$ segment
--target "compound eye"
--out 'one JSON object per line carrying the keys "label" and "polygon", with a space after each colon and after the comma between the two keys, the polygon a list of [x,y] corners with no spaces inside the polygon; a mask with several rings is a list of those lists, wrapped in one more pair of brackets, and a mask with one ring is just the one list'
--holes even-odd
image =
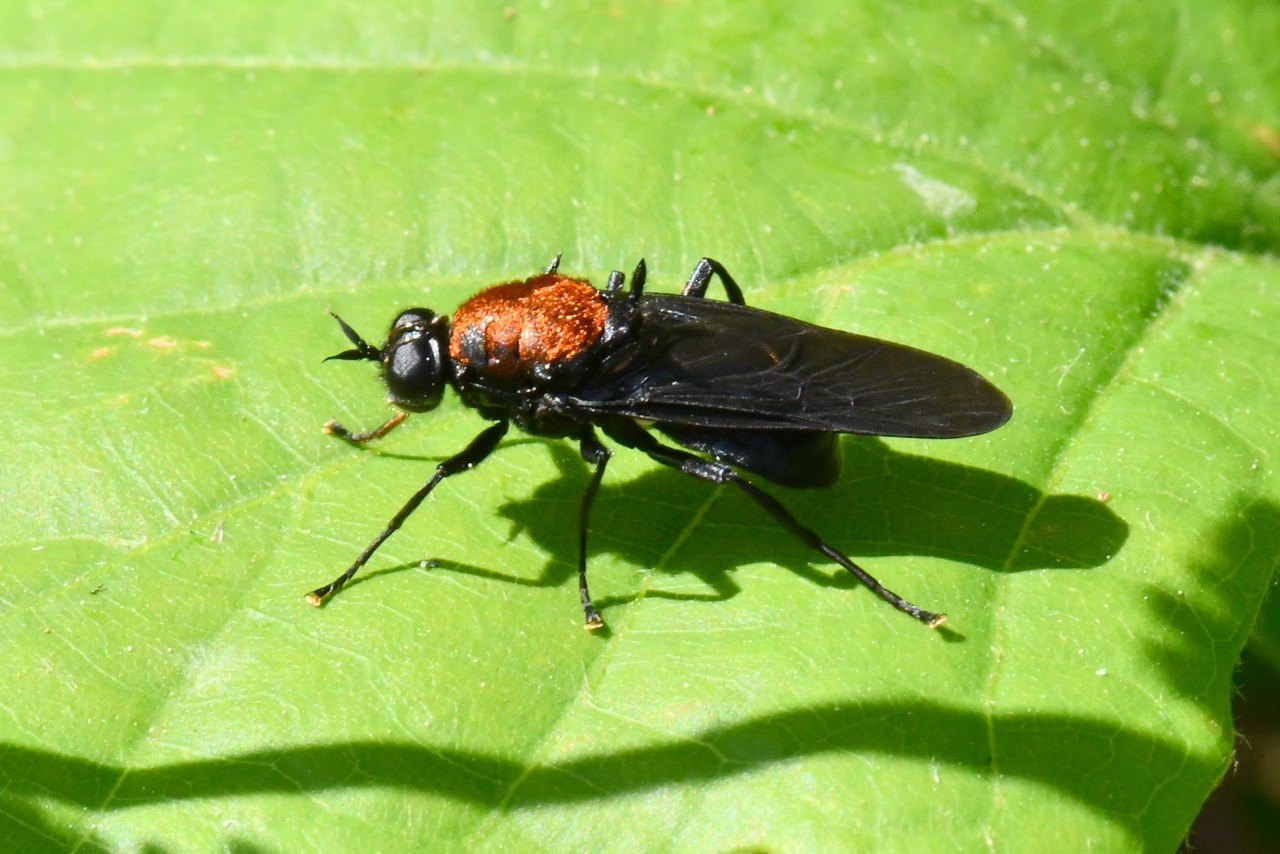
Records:
{"label": "compound eye", "polygon": [[383,349],[383,376],[392,403],[406,410],[417,412],[429,410],[437,406],[441,399],[445,382],[445,369],[442,347],[444,333],[442,319],[428,309],[411,309],[401,313],[394,322],[386,345]]}
{"label": "compound eye", "polygon": [[394,338],[399,333],[413,329],[424,330],[436,319],[437,315],[429,309],[421,308],[411,308],[401,312],[392,323],[390,335]]}

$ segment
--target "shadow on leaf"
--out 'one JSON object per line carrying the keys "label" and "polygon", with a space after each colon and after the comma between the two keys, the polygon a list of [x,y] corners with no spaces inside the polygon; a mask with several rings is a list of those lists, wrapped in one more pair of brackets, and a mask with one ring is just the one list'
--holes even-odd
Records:
{"label": "shadow on leaf", "polygon": [[[1147,728],[1133,729],[1113,719],[1042,712],[994,712],[914,700],[849,701],[825,707],[792,708],[665,739],[632,749],[584,754],[567,762],[529,765],[519,757],[418,742],[359,741],[266,749],[140,769],[0,743],[0,812],[6,837],[48,843],[69,838],[65,826],[44,820],[40,805],[53,801],[88,811],[111,811],[184,800],[387,787],[429,793],[449,800],[515,812],[544,805],[594,801],[698,782],[715,782],[815,756],[849,753],[902,757],[966,770],[974,775],[1034,781],[1122,821],[1150,847],[1168,848],[1181,838],[1197,805],[1229,766],[1229,750],[1193,749],[1188,743]],[[1227,711],[1216,708],[1250,622],[1226,619],[1233,608],[1259,601],[1274,572],[1280,534],[1280,508],[1265,500],[1242,501],[1234,519],[1222,527],[1205,554],[1191,562],[1208,598],[1189,591],[1185,598],[1162,593],[1150,601],[1169,621],[1169,634],[1151,643],[1152,664],[1170,685],[1169,695],[1200,702],[1209,717],[1227,720]],[[1216,641],[1221,650],[1214,672],[1191,672],[1185,667],[1186,645]],[[1149,785],[1135,785],[1134,768]]]}
{"label": "shadow on leaf", "polygon": [[[1048,495],[1024,482],[992,472],[895,451],[879,439],[852,436],[844,441],[845,476],[834,486],[819,490],[787,490],[753,477],[783,501],[800,520],[857,561],[866,556],[929,555],[1003,571],[1094,568],[1117,555],[1129,535],[1128,525],[1101,501],[1079,495]],[[812,567],[825,561],[792,537],[737,491],[724,487],[724,500],[715,499],[704,515],[697,515],[713,495],[711,485],[661,468],[624,483],[602,485],[593,510],[590,532],[591,553],[610,552],[626,563],[697,575],[715,594],[681,598],[724,599],[738,592],[728,573],[742,564],[774,560],[819,585],[847,587],[857,584],[844,573],[827,574]],[[548,444],[562,476],[539,486],[529,500],[505,504],[496,511],[560,559],[552,561],[537,584],[560,584],[576,572],[575,508],[586,482],[585,466],[567,445]],[[693,529],[688,550],[670,549]],[[548,519],[547,507],[565,507],[567,511]]]}
{"label": "shadow on leaf", "polygon": [[[1200,554],[1189,558],[1189,571],[1180,576],[1183,581],[1175,591],[1149,585],[1145,588],[1146,602],[1162,632],[1146,644],[1152,663],[1169,677],[1171,694],[1178,697],[1195,699],[1216,698],[1226,704],[1231,674],[1257,614],[1243,621],[1236,611],[1244,601],[1257,608],[1280,563],[1280,508],[1267,500],[1253,500],[1243,495],[1236,498],[1232,523],[1223,527],[1206,541]],[[1214,650],[1212,658],[1204,655],[1201,650]],[[1224,710],[1207,708],[1206,713],[1218,713]]]}
{"label": "shadow on leaf", "polygon": [[[1094,568],[1114,558],[1128,537],[1128,525],[1100,500],[1077,495],[1047,495],[1027,483],[996,473],[896,451],[873,437],[844,437],[845,476],[835,485],[819,490],[791,490],[751,477],[781,499],[800,519],[858,562],[863,556],[928,555],[1003,571]],[[859,585],[848,573],[821,571],[822,558],[790,536],[738,491],[724,487],[725,500],[719,500],[711,485],[667,469],[656,469],[630,481],[601,485],[592,513],[589,539],[591,555],[609,552],[625,563],[696,575],[711,591],[704,594],[647,589],[645,597],[708,601],[726,600],[740,592],[731,571],[745,564],[771,559],[818,586],[847,588]],[[537,576],[517,575],[443,558],[362,572],[348,586],[425,563],[446,570],[529,586],[560,586],[576,574],[576,507],[587,481],[587,468],[570,444],[518,438],[513,444],[543,443],[555,462],[561,476],[538,486],[529,499],[503,504],[496,512],[514,523],[512,536],[523,531],[554,557]],[[597,597],[600,608],[633,601],[637,596]],[[689,550],[671,549],[696,527]],[[547,513],[547,508],[564,508],[564,513]]]}
{"label": "shadow on leaf", "polygon": [[[356,742],[271,749],[152,767],[128,768],[18,746],[0,745],[7,815],[24,814],[27,826],[35,819],[29,801],[55,800],[81,809],[111,811],[186,800],[268,794],[310,794],[327,790],[387,787],[424,792],[452,800],[513,811],[549,804],[592,801],[750,774],[768,766],[819,755],[850,752],[902,756],[969,769],[976,774],[1014,776],[1040,782],[1072,798],[1119,816],[1143,815],[1151,793],[1113,784],[1112,775],[1064,773],[1063,756],[1071,757],[1071,767],[1099,768],[1139,764],[1158,779],[1188,774],[1202,780],[1221,772],[1220,756],[1187,755],[1185,749],[1147,734],[1117,729],[1115,722],[1039,714],[986,715],[972,710],[896,702],[849,703],[837,708],[784,711],[633,749],[584,756],[561,764],[529,767],[517,759],[482,752],[408,742]],[[1000,745],[1000,765],[988,750],[992,742]]]}

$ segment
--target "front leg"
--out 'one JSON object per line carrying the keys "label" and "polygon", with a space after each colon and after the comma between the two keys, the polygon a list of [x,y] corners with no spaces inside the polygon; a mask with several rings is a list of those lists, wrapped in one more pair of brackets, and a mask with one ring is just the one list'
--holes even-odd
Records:
{"label": "front leg", "polygon": [[371,430],[352,432],[333,419],[328,420],[322,427],[323,432],[333,435],[350,443],[359,445],[372,440],[382,438],[406,420],[408,416],[408,411],[400,410],[380,426]]}
{"label": "front leg", "polygon": [[745,300],[740,287],[722,264],[714,259],[704,257],[697,263],[688,280],[682,294],[689,297],[703,298],[713,274],[718,275],[721,281],[730,302],[739,305],[745,305]]}
{"label": "front leg", "polygon": [[420,487],[391,519],[380,534],[376,536],[346,571],[329,583],[306,594],[307,602],[318,607],[324,603],[325,599],[343,587],[368,560],[373,554],[404,522],[442,480],[475,467],[492,453],[508,430],[508,421],[500,421],[488,427],[472,440],[464,450],[440,463],[431,478]]}

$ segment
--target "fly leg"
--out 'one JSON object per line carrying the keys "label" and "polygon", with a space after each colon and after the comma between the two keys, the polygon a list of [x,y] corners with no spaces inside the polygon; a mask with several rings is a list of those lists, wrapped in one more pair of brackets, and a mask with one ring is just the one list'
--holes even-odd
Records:
{"label": "fly leg", "polygon": [[409,413],[401,409],[379,427],[370,430],[355,432],[349,430],[333,419],[328,420],[322,427],[323,432],[333,435],[350,443],[359,445],[372,440],[382,438],[406,420]]}
{"label": "fly leg", "polygon": [[641,451],[657,462],[716,484],[732,483],[800,541],[823,554],[850,572],[879,597],[901,611],[936,629],[945,619],[945,614],[928,611],[908,601],[885,587],[869,573],[799,522],[796,517],[771,495],[744,478],[729,466],[702,458],[682,450],[664,445],[634,422],[618,418],[602,426],[608,436],[623,445]]}
{"label": "fly leg", "polygon": [[[380,426],[371,430],[353,432],[344,427],[332,418],[321,427],[323,431],[354,444],[360,444],[375,439],[380,439],[404,421],[408,415],[408,411],[400,410]],[[334,312],[330,311],[331,316],[338,322],[344,334],[354,346],[350,349],[326,358],[325,361],[334,360],[360,360],[381,361],[381,351],[368,343],[348,324]]]}
{"label": "fly leg", "polygon": [[578,517],[578,573],[580,598],[584,613],[584,627],[590,631],[603,627],[603,622],[592,602],[587,588],[587,539],[589,515],[611,453],[599,440],[592,429],[587,428],[580,439],[580,449],[584,460],[595,466],[593,474],[581,498]]}
{"label": "fly leg", "polygon": [[723,285],[730,303],[745,305],[745,301],[740,287],[722,264],[714,259],[705,257],[697,262],[690,276],[682,293],[685,296],[700,298],[704,297],[713,274],[718,275]]}
{"label": "fly leg", "polygon": [[319,607],[327,597],[339,590],[368,560],[373,554],[403,523],[440,482],[450,476],[470,469],[485,459],[496,447],[508,430],[508,421],[500,421],[483,430],[463,451],[439,464],[431,478],[421,487],[392,518],[382,532],[370,543],[345,572],[328,584],[309,592],[305,598],[310,604]]}

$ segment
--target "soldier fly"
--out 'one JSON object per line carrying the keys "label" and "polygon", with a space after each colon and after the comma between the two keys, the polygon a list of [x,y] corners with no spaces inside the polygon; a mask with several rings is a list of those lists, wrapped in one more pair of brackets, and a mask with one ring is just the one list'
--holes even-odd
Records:
{"label": "soldier fly", "polygon": [[[739,473],[738,468],[789,487],[827,487],[837,479],[841,465],[837,437],[841,433],[946,439],[984,433],[1003,425],[1013,413],[1008,397],[975,371],[943,357],[903,345],[826,328],[747,306],[741,288],[721,263],[706,257],[697,263],[680,295],[647,293],[645,261],[639,262],[626,289],[624,274],[612,271],[603,290],[559,272],[560,255],[541,274],[488,287],[466,301],[450,319],[425,308],[408,308],[396,317],[381,348],[369,344],[336,314],[332,314],[353,346],[329,359],[378,361],[394,416],[375,429],[353,433],[331,419],[325,431],[356,445],[383,437],[412,414],[437,407],[447,385],[490,424],[459,453],[443,461],[343,574],[306,596],[317,607],[343,586],[444,479],[475,467],[493,452],[512,424],[534,436],[575,440],[592,471],[578,508],[578,588],[587,630],[604,625],[588,593],[586,556],[589,514],[611,454],[597,433],[686,474],[717,484],[732,483],[794,537],[842,566],[887,603],[934,628],[946,618],[902,598],[803,524],[779,501]],[[707,298],[713,276],[718,277],[729,301]],[[646,426],[686,449],[661,441]]]}

